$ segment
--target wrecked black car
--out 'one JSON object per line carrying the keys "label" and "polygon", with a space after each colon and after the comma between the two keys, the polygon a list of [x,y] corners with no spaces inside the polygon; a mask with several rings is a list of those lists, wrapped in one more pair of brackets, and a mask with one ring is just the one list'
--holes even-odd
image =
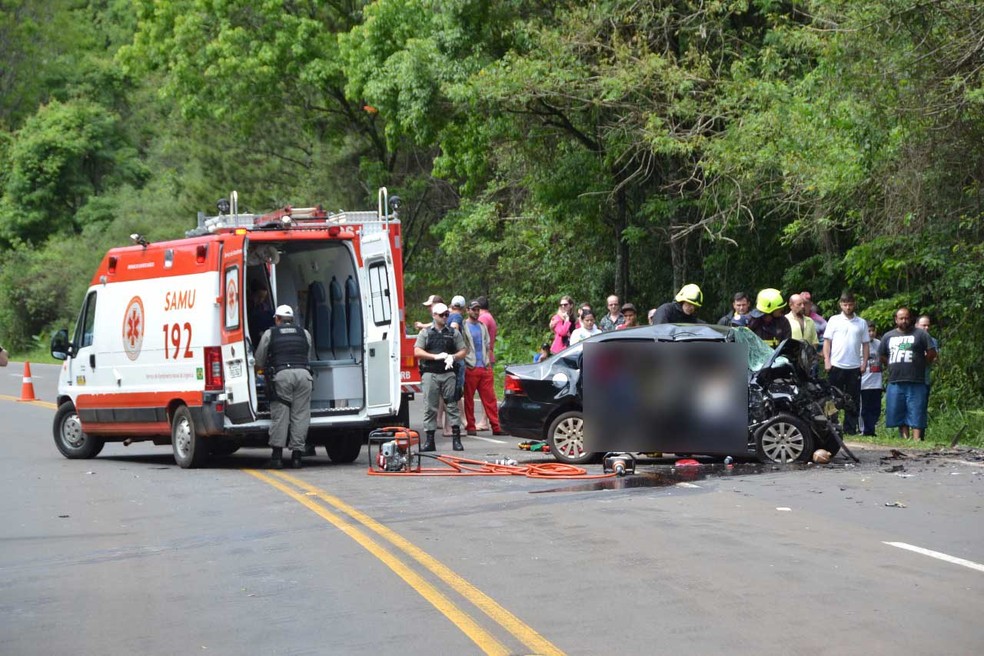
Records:
{"label": "wrecked black car", "polygon": [[546,441],[555,457],[562,462],[579,464],[597,460],[605,451],[586,449],[582,374],[585,345],[599,342],[649,344],[664,343],[733,342],[747,347],[747,431],[740,431],[738,445],[696,440],[689,442],[675,433],[656,450],[680,454],[745,457],[773,463],[785,463],[810,460],[815,450],[823,448],[835,455],[842,447],[842,429],[835,417],[852,400],[815,375],[817,356],[811,345],[788,339],[773,349],[746,328],[699,324],[662,324],[600,334],[562,351],[540,363],[506,366],[504,402],[500,405],[500,422],[504,430],[517,437]]}

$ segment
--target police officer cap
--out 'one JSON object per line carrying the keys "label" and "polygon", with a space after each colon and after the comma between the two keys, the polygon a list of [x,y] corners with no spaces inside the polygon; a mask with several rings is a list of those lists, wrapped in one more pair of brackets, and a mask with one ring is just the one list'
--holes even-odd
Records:
{"label": "police officer cap", "polygon": [[293,318],[294,314],[292,308],[288,305],[281,305],[277,307],[275,315],[279,317]]}
{"label": "police officer cap", "polygon": [[439,315],[443,314],[448,311],[448,307],[443,303],[434,303],[431,307],[431,312],[434,314]]}

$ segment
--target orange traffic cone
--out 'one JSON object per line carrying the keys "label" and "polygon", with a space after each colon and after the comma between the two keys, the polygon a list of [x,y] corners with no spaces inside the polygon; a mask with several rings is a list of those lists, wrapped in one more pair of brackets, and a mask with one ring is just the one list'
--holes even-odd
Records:
{"label": "orange traffic cone", "polygon": [[29,362],[25,361],[23,374],[21,398],[18,400],[23,402],[36,400],[30,366]]}

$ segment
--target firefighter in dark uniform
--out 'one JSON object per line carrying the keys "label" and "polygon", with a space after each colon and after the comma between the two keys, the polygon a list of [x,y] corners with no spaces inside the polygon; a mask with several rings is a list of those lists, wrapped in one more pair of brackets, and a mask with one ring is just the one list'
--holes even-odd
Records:
{"label": "firefighter in dark uniform", "polygon": [[425,443],[420,451],[436,451],[434,437],[437,426],[436,418],[440,399],[444,400],[447,414],[453,432],[453,450],[463,451],[460,432],[461,424],[456,395],[457,378],[454,367],[459,366],[468,351],[463,337],[457,329],[447,325],[448,309],[444,303],[434,303],[431,308],[433,324],[421,330],[415,344],[414,354],[419,363],[425,404],[424,415]]}
{"label": "firefighter in dark uniform", "polygon": [[282,454],[287,442],[289,431],[292,467],[297,468],[301,467],[311,415],[311,401],[313,381],[309,363],[315,356],[312,338],[306,330],[295,325],[293,311],[289,305],[281,305],[276,309],[274,326],[263,333],[255,353],[256,365],[265,369],[272,422],[269,432],[269,442],[272,452],[269,468],[279,469],[283,467]]}
{"label": "firefighter in dark uniform", "polygon": [[696,310],[702,306],[703,298],[702,292],[699,286],[693,283],[684,285],[675,297],[674,301],[666,303],[657,308],[650,321],[654,325],[668,323],[702,323],[696,316]]}
{"label": "firefighter in dark uniform", "polygon": [[772,348],[776,348],[781,342],[792,337],[791,325],[782,311],[787,305],[778,289],[768,288],[760,291],[757,296],[756,307],[750,312],[747,326]]}

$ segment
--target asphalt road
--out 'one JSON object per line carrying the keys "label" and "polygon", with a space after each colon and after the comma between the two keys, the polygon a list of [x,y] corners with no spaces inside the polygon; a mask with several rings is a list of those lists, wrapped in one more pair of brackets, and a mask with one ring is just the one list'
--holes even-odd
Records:
{"label": "asphalt road", "polygon": [[[784,468],[706,465],[687,475],[667,460],[642,465],[640,475],[616,481],[556,481],[521,478],[388,478],[367,476],[365,453],[356,465],[334,465],[321,455],[298,473],[257,471],[267,452],[244,450],[201,471],[177,468],[167,447],[108,445],[96,460],[66,460],[56,450],[50,434],[57,366],[33,366],[38,403],[20,403],[21,363],[13,363],[0,373],[0,650],[1,654],[547,654],[978,654],[984,652],[980,610],[984,601],[984,469],[970,452],[887,460],[885,451],[863,450],[861,465],[849,466],[840,458],[826,467]],[[515,449],[516,440],[466,440],[467,457],[549,460]]]}

